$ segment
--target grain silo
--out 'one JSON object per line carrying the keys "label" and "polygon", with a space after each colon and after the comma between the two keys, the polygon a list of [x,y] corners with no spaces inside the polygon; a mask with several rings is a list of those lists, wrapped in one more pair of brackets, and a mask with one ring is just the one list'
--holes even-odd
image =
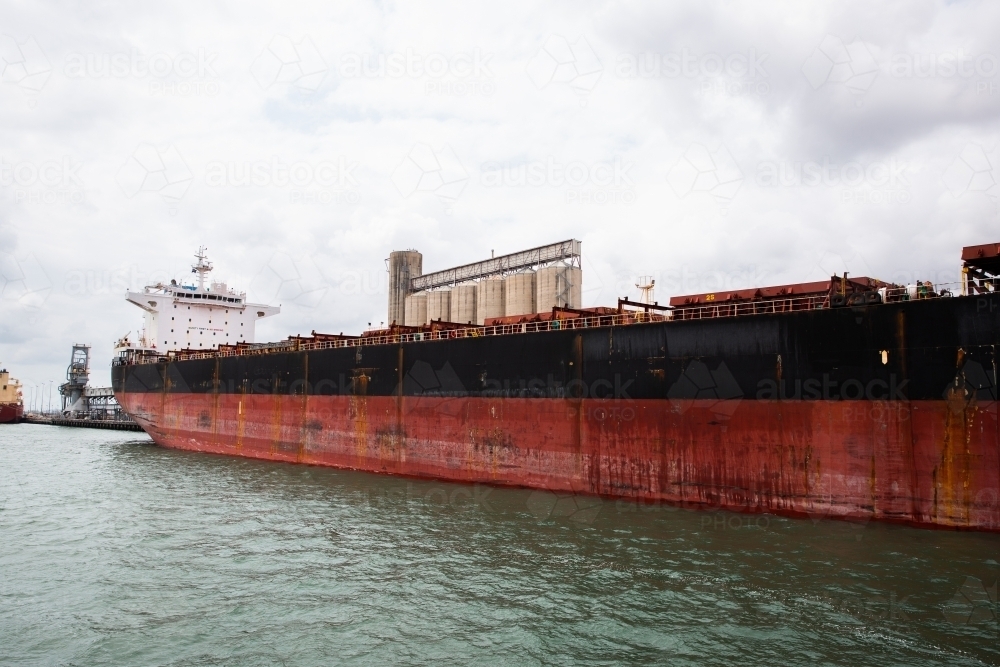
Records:
{"label": "grain silo", "polygon": [[419,277],[422,273],[422,254],[414,250],[391,252],[388,262],[389,266],[389,280],[388,323],[402,324],[405,320],[405,300],[410,291],[410,282],[412,278]]}
{"label": "grain silo", "polygon": [[450,304],[451,290],[436,290],[427,292],[427,318],[429,322],[439,320],[450,321]]}
{"label": "grain silo", "polygon": [[464,324],[466,323],[475,324],[477,319],[476,303],[477,301],[477,292],[476,285],[471,283],[456,286],[451,290],[450,321]]}
{"label": "grain silo", "polygon": [[535,282],[536,276],[535,272],[530,270],[509,275],[505,278],[505,316],[535,314]]}
{"label": "grain silo", "polygon": [[556,306],[580,309],[582,299],[582,270],[578,267],[560,263],[539,269],[536,274],[536,286],[535,307],[537,312],[548,312]]}
{"label": "grain silo", "polygon": [[427,310],[427,293],[416,293],[408,295],[405,299],[405,326],[421,326],[428,323]]}
{"label": "grain silo", "polygon": [[481,279],[476,285],[477,291],[477,311],[476,324],[484,325],[486,319],[505,316],[505,283],[503,278],[497,277]]}

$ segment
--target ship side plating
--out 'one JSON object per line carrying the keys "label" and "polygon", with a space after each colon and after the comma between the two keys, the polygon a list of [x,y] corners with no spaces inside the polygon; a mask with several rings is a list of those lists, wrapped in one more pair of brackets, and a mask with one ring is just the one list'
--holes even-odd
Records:
{"label": "ship side plating", "polygon": [[844,306],[703,319],[659,318],[550,320],[535,334],[524,323],[502,335],[461,334],[457,331],[410,335],[305,346],[294,340],[279,348],[160,358],[155,364],[121,358],[113,368],[114,387],[120,402],[157,442],[168,447],[470,482],[481,482],[794,515],[854,517],[983,530],[1000,530],[996,347],[1000,330],[1000,296],[990,288],[961,296],[879,302],[869,296]]}

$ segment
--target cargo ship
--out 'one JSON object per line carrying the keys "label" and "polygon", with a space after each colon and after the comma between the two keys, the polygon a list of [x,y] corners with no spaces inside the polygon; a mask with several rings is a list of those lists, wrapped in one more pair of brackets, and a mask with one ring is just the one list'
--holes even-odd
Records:
{"label": "cargo ship", "polygon": [[[147,310],[142,345],[121,340],[112,369],[114,393],[127,413],[164,447],[460,482],[505,485],[695,507],[990,531],[1000,530],[1000,437],[997,406],[997,347],[1000,337],[1000,243],[963,248],[961,282],[950,287],[923,281],[902,285],[844,274],[819,282],[676,296],[662,305],[649,296],[636,302],[621,298],[614,307],[580,307],[580,243],[572,240],[425,275],[416,250],[390,254],[388,325],[356,335],[315,333],[265,345],[232,335],[275,310],[246,304],[243,296],[201,286],[154,286],[127,298]],[[167,316],[184,326],[220,321],[208,350],[206,331],[184,331],[184,347],[172,348],[174,328]],[[194,270],[206,271],[203,251]]]}
{"label": "cargo ship", "polygon": [[18,423],[23,420],[24,412],[21,384],[15,379],[10,377],[8,370],[0,368],[0,424],[9,423]]}

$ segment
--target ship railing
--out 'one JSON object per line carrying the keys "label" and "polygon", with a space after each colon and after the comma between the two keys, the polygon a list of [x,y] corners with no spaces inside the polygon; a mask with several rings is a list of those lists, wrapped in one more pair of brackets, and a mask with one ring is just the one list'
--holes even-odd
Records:
{"label": "ship railing", "polygon": [[[723,302],[679,305],[665,314],[635,311],[539,321],[413,333],[360,336],[355,338],[317,341],[298,340],[256,344],[231,350],[170,353],[166,355],[144,353],[122,358],[121,363],[143,364],[183,359],[204,359],[239,356],[250,356],[283,352],[316,350],[443,340],[464,339],[552,331],[599,328],[695,319],[713,319],[825,309],[839,306],[831,303],[831,294],[807,295],[736,302]],[[932,285],[928,284],[883,288],[872,293],[860,293],[868,296],[852,299],[846,294],[842,307],[854,307],[918,300],[948,298],[962,294],[960,283]]]}
{"label": "ship railing", "polygon": [[961,283],[944,283],[933,285],[928,282],[918,282],[910,285],[885,287],[864,292],[857,291],[851,294],[819,293],[804,295],[772,296],[756,299],[714,301],[708,299],[694,303],[674,305],[671,315],[672,320],[709,319],[813,310],[853,306],[866,306],[915,300],[947,298],[963,294]]}

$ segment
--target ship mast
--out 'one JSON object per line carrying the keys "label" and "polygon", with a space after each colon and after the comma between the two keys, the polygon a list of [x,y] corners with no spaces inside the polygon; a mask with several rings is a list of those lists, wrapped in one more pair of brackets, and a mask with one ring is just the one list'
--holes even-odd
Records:
{"label": "ship mast", "polygon": [[635,286],[640,290],[640,296],[639,301],[643,303],[654,303],[654,296],[655,280],[650,276],[641,276]]}
{"label": "ship mast", "polygon": [[204,291],[204,287],[205,275],[213,269],[212,264],[207,260],[206,247],[200,246],[198,251],[195,256],[198,261],[196,264],[192,265],[192,273],[198,273],[198,278],[199,282],[198,287],[199,292]]}

